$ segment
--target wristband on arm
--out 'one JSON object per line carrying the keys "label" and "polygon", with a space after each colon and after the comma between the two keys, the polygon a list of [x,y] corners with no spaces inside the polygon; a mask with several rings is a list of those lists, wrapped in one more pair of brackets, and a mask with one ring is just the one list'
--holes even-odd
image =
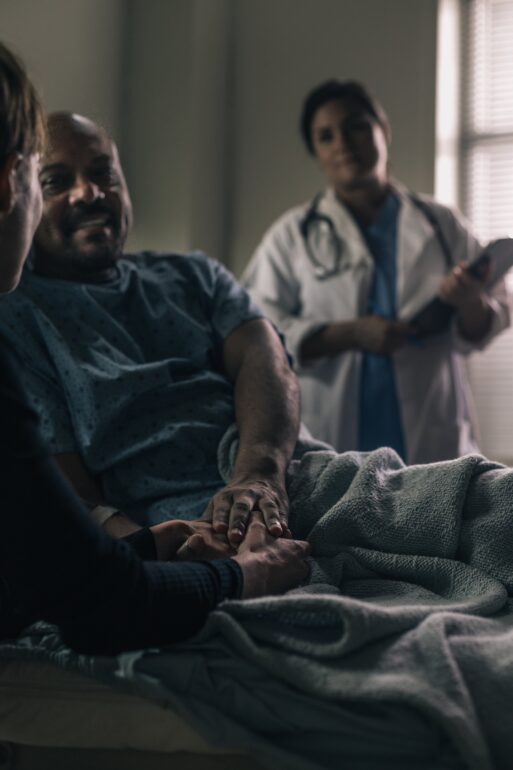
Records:
{"label": "wristband on arm", "polygon": [[[155,542],[153,534],[149,527],[143,527],[121,538],[125,542],[136,552],[141,559],[148,561],[157,559],[157,555]],[[90,513],[90,514],[99,527],[103,527],[106,522],[115,515],[122,514],[120,510],[114,507],[106,505],[97,505]]]}
{"label": "wristband on arm", "polygon": [[111,506],[99,504],[90,511],[90,514],[99,527],[103,527],[106,521],[111,518],[111,517],[120,513],[119,509]]}

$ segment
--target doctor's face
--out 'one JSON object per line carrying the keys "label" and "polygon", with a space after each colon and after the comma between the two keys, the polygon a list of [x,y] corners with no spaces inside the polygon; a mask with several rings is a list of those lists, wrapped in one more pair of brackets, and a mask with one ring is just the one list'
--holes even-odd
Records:
{"label": "doctor's face", "polygon": [[312,143],[315,155],[323,172],[336,191],[342,194],[368,187],[370,189],[387,184],[387,172],[388,150],[387,141],[383,128],[373,115],[367,112],[357,103],[339,100],[332,100],[320,106],[314,115],[311,126]]}

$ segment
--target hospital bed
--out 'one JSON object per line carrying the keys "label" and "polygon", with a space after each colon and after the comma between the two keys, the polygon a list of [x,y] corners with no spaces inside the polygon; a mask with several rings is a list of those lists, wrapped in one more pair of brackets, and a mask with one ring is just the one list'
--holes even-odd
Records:
{"label": "hospital bed", "polygon": [[32,661],[0,661],[0,770],[170,770],[262,770],[262,766],[249,756],[213,748],[184,720],[168,708],[164,709],[140,697],[119,692],[83,676],[63,670],[51,664]]}

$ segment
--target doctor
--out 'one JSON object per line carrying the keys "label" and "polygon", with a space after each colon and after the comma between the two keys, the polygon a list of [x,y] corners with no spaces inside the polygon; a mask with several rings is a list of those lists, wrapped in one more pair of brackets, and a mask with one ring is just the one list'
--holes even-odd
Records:
{"label": "doctor", "polygon": [[[503,282],[487,292],[484,283],[469,275],[463,266],[479,254],[481,246],[458,214],[424,196],[414,196],[390,178],[388,170],[389,122],[380,104],[359,83],[330,80],[311,91],[304,102],[300,130],[309,153],[315,157],[328,181],[328,188],[309,203],[289,210],[268,230],[242,277],[255,300],[282,330],[296,361],[301,385],[303,420],[315,436],[332,444],[339,452],[354,449],[368,451],[380,446],[391,446],[409,463],[425,463],[454,457],[477,450],[473,406],[463,356],[483,348],[510,323],[507,297]],[[436,293],[455,309],[448,331],[419,340],[408,321]]]}

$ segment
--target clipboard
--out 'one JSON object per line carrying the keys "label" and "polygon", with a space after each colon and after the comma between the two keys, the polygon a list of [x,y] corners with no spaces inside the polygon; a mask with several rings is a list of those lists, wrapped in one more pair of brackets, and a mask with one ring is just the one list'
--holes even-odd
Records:
{"label": "clipboard", "polygon": [[[489,273],[485,284],[486,288],[491,288],[504,276],[513,265],[513,238],[501,238],[489,243],[475,260],[466,267],[467,272],[480,280]],[[455,308],[438,297],[434,297],[415,314],[408,322],[416,328],[418,338],[445,332],[449,327]]]}

